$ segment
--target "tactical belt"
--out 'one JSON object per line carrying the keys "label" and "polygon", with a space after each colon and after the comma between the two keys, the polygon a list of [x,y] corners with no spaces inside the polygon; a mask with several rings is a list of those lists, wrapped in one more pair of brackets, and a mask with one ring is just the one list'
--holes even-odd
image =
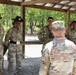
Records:
{"label": "tactical belt", "polygon": [[10,43],[16,44],[20,44],[20,41],[14,42],[16,41],[10,41]]}

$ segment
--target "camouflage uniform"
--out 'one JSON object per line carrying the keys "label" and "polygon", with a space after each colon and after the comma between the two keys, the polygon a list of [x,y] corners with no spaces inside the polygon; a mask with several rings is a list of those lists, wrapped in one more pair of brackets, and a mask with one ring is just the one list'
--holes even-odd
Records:
{"label": "camouflage uniform", "polygon": [[[46,46],[45,46],[43,55],[42,59],[42,63],[43,65],[41,69],[40,67],[40,70],[39,75],[47,75],[48,72],[48,75],[73,75],[72,73],[73,73],[73,64],[75,59],[76,61],[76,45],[72,42],[66,39],[66,38],[63,40],[59,40],[55,38],[54,40],[46,44]],[[76,73],[75,71],[75,74],[73,74],[75,75]]]}
{"label": "camouflage uniform", "polygon": [[2,75],[3,69],[2,68],[3,56],[3,48],[4,50],[3,45],[3,39],[4,33],[4,29],[0,24],[0,75]]}
{"label": "camouflage uniform", "polygon": [[[18,45],[15,43],[14,42],[21,41],[22,41],[22,35],[21,37],[22,34],[20,29],[21,28],[17,29],[13,27],[14,28],[9,29],[7,33],[6,34],[5,40],[5,44],[8,45],[8,67],[9,75],[14,75],[14,70],[15,66],[14,63],[16,63],[16,68],[17,72],[16,73],[20,73],[21,69],[21,65],[22,53],[22,46],[20,45]],[[14,41],[12,42],[10,41]],[[17,75],[18,74],[16,74],[16,75]],[[19,74],[19,75],[20,75],[21,74]]]}
{"label": "camouflage uniform", "polygon": [[[53,38],[53,36],[51,32],[51,27],[47,26],[46,26],[42,28],[38,34],[38,37],[40,41],[41,42],[43,43],[42,51],[43,50],[46,43],[50,42]],[[51,38],[50,36],[51,33]]]}
{"label": "camouflage uniform", "polygon": [[76,45],[76,31],[70,28],[68,28],[67,31],[66,37],[70,40],[74,42]]}
{"label": "camouflage uniform", "polygon": [[[76,63],[75,59],[76,61],[76,45],[71,41],[65,38],[65,32],[64,28],[65,30],[64,23],[63,21],[57,21],[52,23],[53,33],[55,37],[56,38],[52,39],[54,40],[46,44],[44,50],[43,49],[42,63],[39,73],[39,75],[76,75],[76,66],[74,66]],[[57,30],[57,33],[55,31]],[[60,31],[60,34],[57,34],[59,33]]]}
{"label": "camouflage uniform", "polygon": [[[40,41],[44,44],[45,44],[51,41],[52,39],[53,38],[49,38],[49,34],[51,33],[51,27],[46,26],[42,28],[38,34],[38,37]],[[49,27],[49,31],[48,29]]]}
{"label": "camouflage uniform", "polygon": [[[67,31],[66,37],[70,40],[74,42],[76,45],[76,31],[70,28],[68,28]],[[74,66],[75,68],[76,66],[76,61],[75,59]],[[74,75],[75,75],[75,74],[74,73]]]}

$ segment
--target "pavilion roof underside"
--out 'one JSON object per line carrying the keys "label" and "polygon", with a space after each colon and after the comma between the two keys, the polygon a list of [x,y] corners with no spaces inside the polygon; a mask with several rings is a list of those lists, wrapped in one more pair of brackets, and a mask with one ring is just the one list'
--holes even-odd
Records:
{"label": "pavilion roof underside", "polygon": [[69,11],[73,13],[76,13],[76,0],[0,0],[0,3],[3,4],[16,5],[20,6],[23,5],[26,7],[38,8],[42,9],[53,10],[58,11],[65,12]]}

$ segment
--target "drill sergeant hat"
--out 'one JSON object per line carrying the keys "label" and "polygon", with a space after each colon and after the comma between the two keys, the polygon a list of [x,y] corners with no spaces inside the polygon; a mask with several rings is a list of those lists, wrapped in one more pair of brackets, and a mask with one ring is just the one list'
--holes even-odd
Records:
{"label": "drill sergeant hat", "polygon": [[23,22],[23,20],[20,16],[16,16],[16,17],[17,18],[13,19],[12,20],[20,22]]}

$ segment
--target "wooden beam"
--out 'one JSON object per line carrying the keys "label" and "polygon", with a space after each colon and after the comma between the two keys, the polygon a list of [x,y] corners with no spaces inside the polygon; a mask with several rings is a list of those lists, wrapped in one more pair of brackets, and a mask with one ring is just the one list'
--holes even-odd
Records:
{"label": "wooden beam", "polygon": [[71,6],[70,6],[68,10],[70,10],[72,8],[76,8],[76,4]]}
{"label": "wooden beam", "polygon": [[65,6],[69,4],[70,2],[67,3],[62,5],[61,8],[61,9]]}
{"label": "wooden beam", "polygon": [[[25,7],[23,6],[21,6],[21,15],[23,19],[22,31],[22,35],[23,39],[21,40],[25,41]],[[22,55],[24,59],[25,56],[25,45],[23,45],[22,48]]]}
{"label": "wooden beam", "polygon": [[21,5],[28,5],[38,3],[46,3],[57,2],[62,1],[60,0],[31,0],[33,1],[22,2]]}
{"label": "wooden beam", "polygon": [[[32,1],[22,2],[21,5],[28,5],[38,3],[57,3],[61,1],[61,0],[31,0]],[[68,0],[71,2],[76,2],[76,0]],[[62,0],[62,1],[66,1],[64,0]]]}
{"label": "wooden beam", "polygon": [[0,4],[2,4],[13,5],[21,6],[20,2],[10,1],[4,0],[0,0]]}
{"label": "wooden beam", "polygon": [[43,6],[44,6],[48,3],[44,3]]}
{"label": "wooden beam", "polygon": [[75,2],[76,2],[76,0],[70,0],[68,1]]}
{"label": "wooden beam", "polygon": [[[35,8],[48,10],[58,11],[63,12],[67,12],[67,9],[54,8],[50,7],[43,6],[37,5],[25,5],[25,7]],[[75,11],[71,10],[70,11],[70,12],[76,14],[76,11],[74,10]]]}
{"label": "wooden beam", "polygon": [[37,5],[25,5],[25,7],[37,8],[40,9],[51,10],[63,12],[67,12],[67,10],[66,9],[62,9],[49,7]]}
{"label": "wooden beam", "polygon": [[74,11],[70,11],[70,13],[76,14],[76,10]]}
{"label": "wooden beam", "polygon": [[51,7],[53,7],[61,2],[63,0],[59,1],[58,3],[53,3],[55,4]]}
{"label": "wooden beam", "polygon": [[65,28],[68,28],[70,23],[70,11],[67,11],[66,15],[67,17],[67,27]]}

